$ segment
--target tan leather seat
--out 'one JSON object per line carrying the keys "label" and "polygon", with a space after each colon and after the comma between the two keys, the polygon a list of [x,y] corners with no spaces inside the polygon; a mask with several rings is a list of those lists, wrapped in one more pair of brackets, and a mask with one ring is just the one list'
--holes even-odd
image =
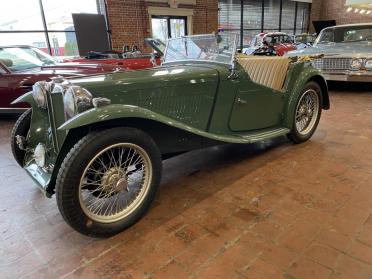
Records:
{"label": "tan leather seat", "polygon": [[240,55],[237,59],[238,63],[243,67],[253,81],[257,83],[280,91],[283,90],[284,83],[287,75],[288,69],[291,59],[284,57],[271,57],[251,56],[245,57]]}
{"label": "tan leather seat", "polygon": [[11,67],[13,65],[13,61],[11,59],[1,58],[0,59],[0,63],[4,64],[6,67]]}

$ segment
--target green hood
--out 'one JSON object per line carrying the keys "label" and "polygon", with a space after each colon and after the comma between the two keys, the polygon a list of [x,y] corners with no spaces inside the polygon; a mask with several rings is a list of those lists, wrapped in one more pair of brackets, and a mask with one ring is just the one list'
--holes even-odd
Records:
{"label": "green hood", "polygon": [[196,65],[188,64],[190,65],[165,66],[148,69],[122,72],[117,72],[108,74],[91,76],[82,78],[72,78],[68,80],[74,85],[77,85],[85,88],[91,92],[94,97],[102,96],[108,98],[113,98],[114,96],[108,96],[114,94],[117,98],[120,93],[125,94],[129,92],[146,90],[153,91],[158,88],[170,87],[204,83],[208,83],[217,80],[219,73],[217,69],[221,68],[221,71],[226,71],[225,67],[221,66],[218,67],[207,65],[194,64]]}

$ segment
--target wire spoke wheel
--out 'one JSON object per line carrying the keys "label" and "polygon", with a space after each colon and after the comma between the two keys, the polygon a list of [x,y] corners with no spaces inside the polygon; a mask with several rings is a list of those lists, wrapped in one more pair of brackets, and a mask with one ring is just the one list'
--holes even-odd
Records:
{"label": "wire spoke wheel", "polygon": [[130,143],[118,143],[105,148],[93,157],[86,167],[80,179],[79,192],[79,199],[80,205],[83,211],[88,217],[94,221],[102,223],[110,223],[118,221],[126,217],[139,207],[146,196],[152,180],[152,166],[151,161],[146,151],[138,145]]}
{"label": "wire spoke wheel", "polygon": [[316,124],[319,112],[319,97],[317,93],[314,89],[309,89],[304,92],[299,101],[296,108],[295,120],[295,124],[297,132],[302,135],[306,135],[311,132]]}

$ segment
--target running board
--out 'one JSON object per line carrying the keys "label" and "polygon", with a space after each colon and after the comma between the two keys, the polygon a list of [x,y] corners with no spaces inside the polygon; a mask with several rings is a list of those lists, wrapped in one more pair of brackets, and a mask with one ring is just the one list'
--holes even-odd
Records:
{"label": "running board", "polygon": [[267,129],[259,131],[246,133],[241,133],[227,136],[223,135],[206,134],[207,137],[213,139],[229,143],[239,143],[243,144],[250,143],[254,143],[259,141],[266,140],[281,136],[287,135],[290,131],[290,129],[286,128],[276,128],[272,129]]}
{"label": "running board", "polygon": [[287,135],[290,131],[290,129],[286,128],[276,128],[276,129],[261,131],[263,132],[253,133],[241,134],[239,135],[243,140],[248,142],[251,143],[269,139],[281,136]]}

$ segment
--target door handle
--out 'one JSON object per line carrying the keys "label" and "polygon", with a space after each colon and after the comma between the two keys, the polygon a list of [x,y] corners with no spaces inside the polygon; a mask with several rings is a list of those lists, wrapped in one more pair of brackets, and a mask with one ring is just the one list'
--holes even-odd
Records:
{"label": "door handle", "polygon": [[242,104],[247,104],[247,101],[243,99],[239,98],[237,98],[236,103],[239,104],[244,105]]}

